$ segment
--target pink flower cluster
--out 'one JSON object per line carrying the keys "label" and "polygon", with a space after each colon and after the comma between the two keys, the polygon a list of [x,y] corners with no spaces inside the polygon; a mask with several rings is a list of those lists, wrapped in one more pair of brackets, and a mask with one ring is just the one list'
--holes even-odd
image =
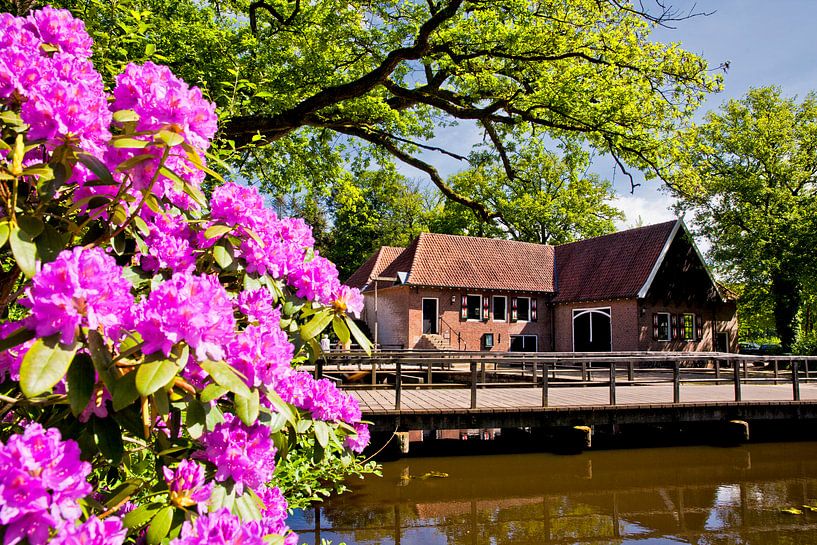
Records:
{"label": "pink flower cluster", "polygon": [[[31,126],[27,138],[44,140],[49,151],[64,143],[74,143],[94,155],[101,156],[111,135],[109,129],[112,117],[108,107],[102,79],[89,60],[91,41],[81,21],[73,18],[68,11],[47,7],[31,13],[27,18],[15,17],[6,13],[0,14],[0,103],[21,105],[20,113],[23,120]],[[88,172],[79,166],[74,173],[80,181]],[[38,161],[44,159],[31,151],[26,162]]]}
{"label": "pink flower cluster", "polygon": [[215,276],[197,276],[190,274],[176,273],[152,291],[135,309],[135,330],[140,333],[144,341],[143,353],[150,354],[161,350],[167,357],[175,344],[184,341],[194,350],[199,361],[209,358],[220,361],[224,356],[224,347],[234,335],[235,323],[232,304],[223,286]]}
{"label": "pink flower cluster", "polygon": [[255,490],[271,481],[275,468],[275,455],[277,451],[270,436],[270,428],[259,423],[248,426],[232,414],[226,413],[224,417],[224,422],[217,424],[212,432],[205,433],[201,439],[204,449],[199,455],[217,468],[215,478],[219,483],[231,478],[239,495],[243,491],[245,485]]}
{"label": "pink flower cluster", "polygon": [[82,513],[77,500],[91,493],[91,487],[85,480],[91,470],[90,464],[80,461],[78,444],[69,440],[63,441],[58,429],[45,429],[37,423],[30,423],[22,434],[11,436],[5,445],[0,442],[0,525],[5,526],[4,545],[14,545],[26,537],[31,545],[41,545],[48,539],[50,530],[54,528],[69,528]]}
{"label": "pink flower cluster", "polygon": [[126,538],[127,530],[123,527],[120,519],[116,517],[111,517],[101,520],[96,517],[91,517],[85,522],[78,525],[66,524],[48,545],[121,545]]}
{"label": "pink flower cluster", "polygon": [[260,533],[258,525],[245,524],[236,516],[226,509],[222,509],[217,511],[198,516],[192,521],[187,521],[183,523],[179,537],[171,541],[169,545],[266,545],[264,534]]}
{"label": "pink flower cluster", "polygon": [[101,328],[110,339],[115,339],[128,319],[133,302],[130,283],[123,277],[122,271],[113,258],[97,247],[89,249],[76,248],[62,251],[53,262],[44,264],[26,291],[26,298],[20,302],[31,309],[32,322],[39,337],[46,337],[59,332],[62,343],[73,343],[79,326],[95,329]]}
{"label": "pink flower cluster", "polygon": [[354,398],[337,388],[334,383],[327,379],[315,380],[310,373],[293,371],[279,377],[274,386],[275,391],[280,395],[283,400],[301,409],[311,412],[313,419],[329,421],[341,421],[351,424],[355,424],[361,420],[361,412],[357,402]]}
{"label": "pink flower cluster", "polygon": [[163,469],[163,475],[168,486],[171,501],[174,505],[185,508],[205,502],[210,499],[213,487],[213,482],[205,482],[204,466],[184,458],[175,470],[165,467]]}
{"label": "pink flower cluster", "polygon": [[[131,110],[137,114],[136,131],[156,131],[165,130],[179,135],[189,144],[202,153],[208,149],[217,128],[215,105],[203,98],[201,91],[195,87],[191,88],[182,80],[178,78],[166,67],[147,62],[142,66],[131,64],[117,78],[112,111]],[[140,163],[128,173],[134,190],[140,191],[146,188],[154,178],[161,156],[161,147],[150,146],[144,149],[124,148],[111,148],[104,159],[112,170],[120,163],[137,155],[152,153],[155,158]],[[175,146],[163,166],[195,187],[199,187],[205,174],[193,164],[181,146]],[[180,188],[174,186],[173,180],[160,174],[152,190],[157,197],[164,198],[182,210],[197,206]]]}
{"label": "pink flower cluster", "polygon": [[191,273],[195,267],[196,258],[193,252],[194,235],[189,225],[181,215],[155,214],[148,221],[150,232],[145,239],[147,253],[141,256],[141,265],[144,270],[150,272],[156,272],[163,269],[181,273]]}

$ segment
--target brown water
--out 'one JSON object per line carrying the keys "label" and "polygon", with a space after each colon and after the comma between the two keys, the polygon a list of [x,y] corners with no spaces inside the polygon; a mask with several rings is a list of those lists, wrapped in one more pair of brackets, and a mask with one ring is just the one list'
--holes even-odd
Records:
{"label": "brown water", "polygon": [[[621,544],[660,545],[671,544],[724,545],[817,544],[817,513],[802,508],[804,504],[817,506],[817,443],[754,444],[736,448],[693,447],[592,452],[574,456],[535,454],[407,459],[383,464],[383,478],[370,478],[355,485],[354,492],[330,500],[317,510],[294,513],[289,524],[299,532],[302,543],[313,544],[327,538],[335,544],[432,545]],[[787,514],[780,510],[791,506],[804,510],[802,515]],[[448,473],[448,478],[426,476],[431,472]]]}

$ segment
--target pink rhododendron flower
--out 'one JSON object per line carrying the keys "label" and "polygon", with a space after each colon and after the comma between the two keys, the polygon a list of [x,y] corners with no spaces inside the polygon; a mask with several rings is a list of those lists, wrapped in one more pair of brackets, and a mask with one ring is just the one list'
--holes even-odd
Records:
{"label": "pink rhododendron flower", "polygon": [[144,340],[143,352],[147,354],[159,351],[168,356],[175,344],[184,341],[193,349],[199,362],[209,358],[219,360],[224,358],[224,347],[234,335],[235,323],[232,304],[223,286],[215,276],[197,276],[189,274],[177,273],[152,291],[135,309],[134,327]]}
{"label": "pink rhododendron flower", "polygon": [[213,483],[206,483],[203,465],[184,459],[179,464],[175,470],[163,466],[163,475],[169,489],[171,502],[178,507],[190,507],[208,501],[212,493]]}
{"label": "pink rhododendron flower", "polygon": [[67,9],[56,9],[49,6],[45,7],[30,14],[24,28],[38,35],[43,42],[58,47],[63,52],[81,57],[88,58],[92,55],[91,49],[93,42],[87,32],[83,21],[74,17]]}
{"label": "pink rhododendron flower", "polygon": [[87,249],[76,247],[71,250],[63,250],[53,262],[44,264],[39,272],[34,277],[21,304],[31,309],[32,321],[37,335],[44,338],[58,332],[64,344],[73,342],[78,326],[87,327],[95,330],[101,328],[109,338],[116,339],[123,324],[127,322],[133,303],[130,283],[122,276],[122,271],[113,258],[98,247]]}
{"label": "pink rhododendron flower", "polygon": [[367,425],[362,423],[355,423],[354,427],[356,435],[347,437],[344,441],[344,445],[348,448],[357,453],[361,453],[363,451],[370,441],[370,433]]}
{"label": "pink rhododendron flower", "polygon": [[235,483],[236,492],[242,493],[245,485],[255,489],[271,481],[275,467],[275,455],[277,451],[270,436],[270,428],[258,422],[249,427],[234,415],[227,413],[224,417],[224,422],[217,424],[212,432],[207,432],[202,436],[201,441],[205,448],[199,455],[217,467],[215,478],[219,483],[231,478]]}
{"label": "pink rhododendron flower", "polygon": [[343,285],[339,285],[337,290],[332,296],[334,300],[332,304],[333,308],[340,312],[348,312],[359,318],[364,306],[364,298],[358,289]]}
{"label": "pink rhododendron flower", "polygon": [[78,525],[68,523],[63,526],[53,540],[48,545],[121,545],[126,538],[127,530],[123,527],[120,519],[116,517],[109,517],[103,520],[96,517],[91,517],[85,522]]}
{"label": "pink rhododendron flower", "polygon": [[184,522],[179,536],[170,542],[170,545],[266,545],[257,525],[248,525],[241,522],[239,518],[231,513],[226,508],[199,516],[192,521]]}
{"label": "pink rhododendron flower", "polygon": [[77,500],[91,493],[91,486],[85,481],[91,470],[90,464],[80,461],[78,444],[70,440],[63,441],[58,429],[45,429],[38,423],[29,423],[22,434],[11,436],[5,444],[0,443],[0,525],[5,526],[4,545],[14,545],[26,537],[31,545],[40,545],[47,540],[51,528],[62,526],[66,521],[73,522],[82,514]]}

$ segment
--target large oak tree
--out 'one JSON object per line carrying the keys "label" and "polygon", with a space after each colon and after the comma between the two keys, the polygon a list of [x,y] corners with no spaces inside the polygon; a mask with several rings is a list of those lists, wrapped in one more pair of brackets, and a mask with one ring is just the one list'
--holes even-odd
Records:
{"label": "large oak tree", "polygon": [[[529,130],[544,139],[576,138],[600,152],[612,155],[623,170],[638,169],[650,175],[662,172],[674,131],[686,122],[704,94],[718,87],[718,80],[705,61],[677,45],[651,41],[651,29],[689,14],[675,12],[661,1],[632,3],[626,0],[190,0],[54,0],[54,4],[69,8],[85,20],[97,41],[96,66],[106,65],[114,75],[126,59],[152,59],[166,64],[191,83],[200,85],[220,105],[221,137],[230,165],[271,188],[283,182],[287,191],[317,187],[353,157],[368,153],[410,165],[424,172],[447,198],[473,209],[486,220],[501,212],[452,188],[438,170],[436,154],[447,154],[465,161],[469,151],[429,142],[441,127],[459,123],[482,132],[511,173],[517,168],[505,147],[509,133]],[[24,11],[28,0],[1,0],[8,10]]]}

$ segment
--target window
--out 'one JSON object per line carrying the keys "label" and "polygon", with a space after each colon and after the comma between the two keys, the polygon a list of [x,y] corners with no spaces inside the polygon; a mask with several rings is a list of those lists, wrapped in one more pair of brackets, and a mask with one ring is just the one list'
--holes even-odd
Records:
{"label": "window", "polygon": [[530,321],[530,297],[517,297],[517,321],[523,321],[525,322]]}
{"label": "window", "polygon": [[510,335],[510,351],[515,352],[536,352],[538,349],[538,339],[536,335]]}
{"label": "window", "polygon": [[493,296],[493,321],[498,322],[505,322],[507,318],[507,298],[504,296]]}
{"label": "window", "polygon": [[656,320],[654,325],[656,334],[655,336],[658,341],[671,341],[672,336],[670,322],[670,313],[656,313]]}
{"label": "window", "polygon": [[696,341],[695,322],[695,314],[683,314],[683,340],[688,341]]}
{"label": "window", "polygon": [[466,304],[467,305],[466,318],[468,320],[476,320],[478,321],[482,319],[482,295],[472,295],[468,294]]}

